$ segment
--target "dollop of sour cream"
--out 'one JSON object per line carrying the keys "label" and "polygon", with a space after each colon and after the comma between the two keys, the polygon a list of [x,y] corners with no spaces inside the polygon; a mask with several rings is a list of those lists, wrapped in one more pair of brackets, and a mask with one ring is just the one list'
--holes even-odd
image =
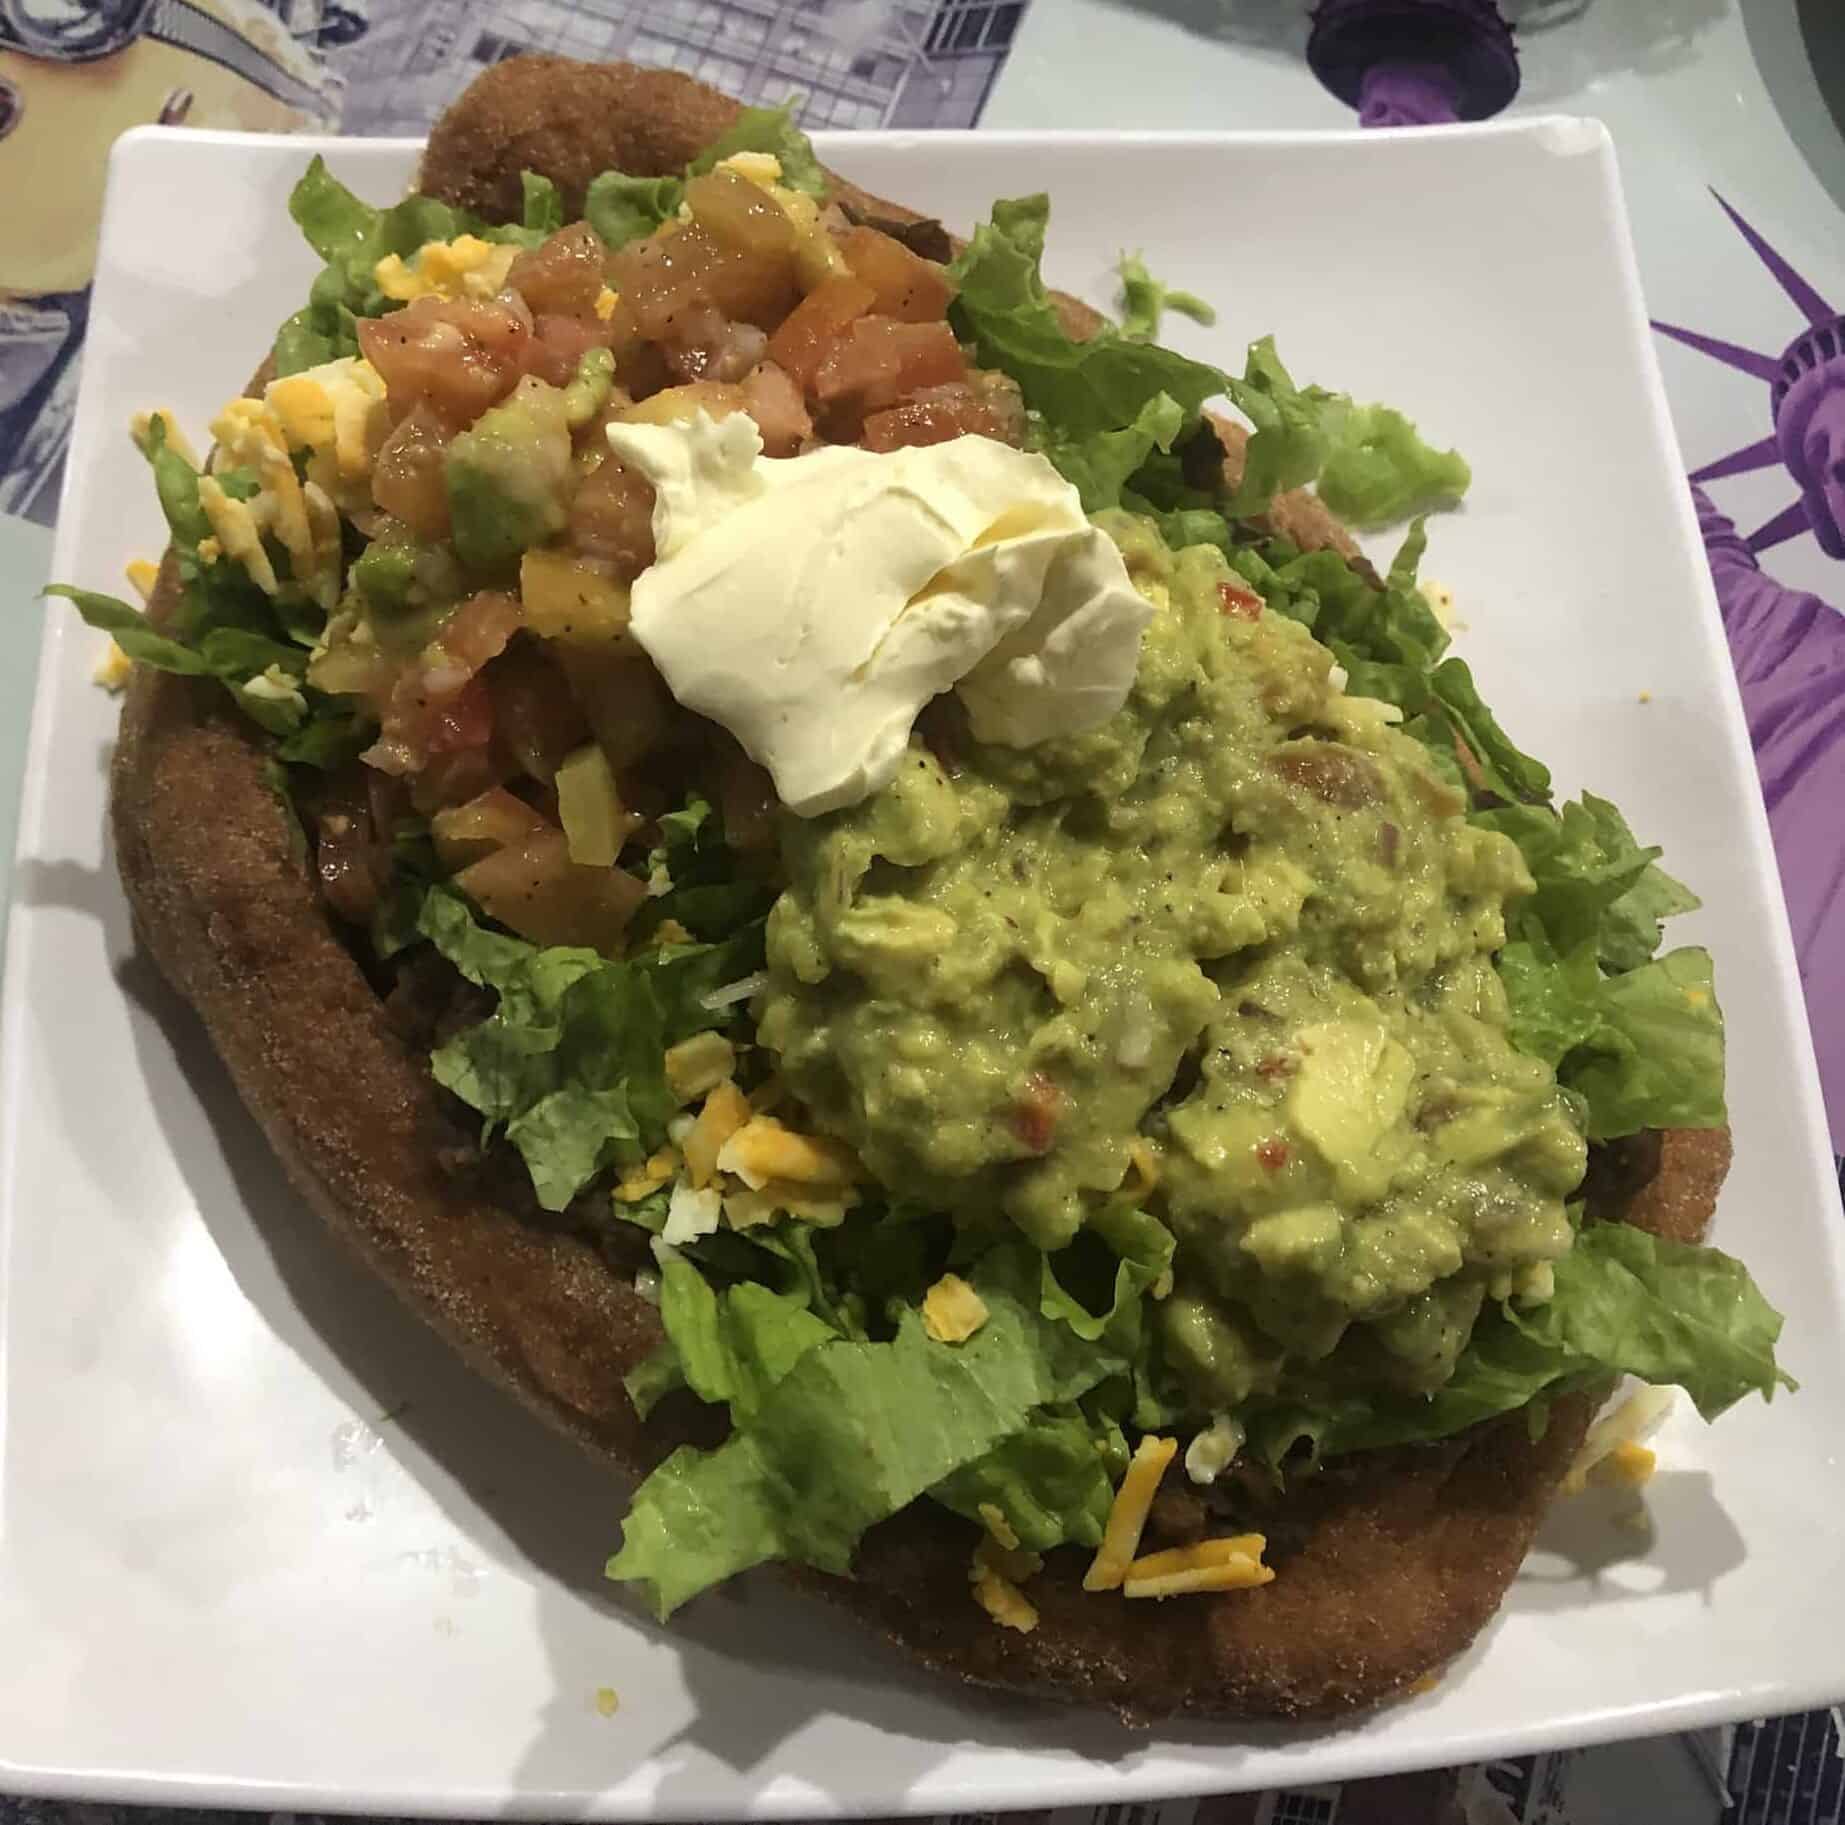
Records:
{"label": "dollop of sour cream", "polygon": [[834,445],[791,459],[763,459],[756,425],[742,413],[714,421],[702,410],[689,423],[610,425],[609,447],[653,484],[656,560],[633,585],[630,628],[680,703],[724,725],[773,777],[779,799],[798,815],[813,816],[860,801],[893,777],[920,709],[941,691],[957,688],[977,740],[1021,748],[1096,725],[1123,707],[1152,607],[1133,587],[1116,546],[1084,516],[1078,494],[1045,459],[976,435],[882,454]]}

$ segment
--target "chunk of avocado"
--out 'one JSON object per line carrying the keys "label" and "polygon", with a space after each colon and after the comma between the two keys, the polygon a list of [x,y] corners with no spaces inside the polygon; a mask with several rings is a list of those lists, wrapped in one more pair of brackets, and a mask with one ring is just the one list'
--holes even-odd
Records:
{"label": "chunk of avocado", "polygon": [[555,536],[566,524],[571,463],[571,447],[564,393],[528,374],[502,404],[491,408],[449,444],[445,459],[445,479],[450,505],[454,547],[464,563],[476,569],[497,570],[514,565],[522,552]]}
{"label": "chunk of avocado", "polygon": [[400,614],[410,606],[412,587],[416,579],[418,548],[407,545],[389,545],[374,541],[354,562],[349,580],[364,598],[368,612],[390,616]]}
{"label": "chunk of avocado", "polygon": [[598,346],[585,351],[572,382],[564,391],[564,403],[567,422],[572,429],[581,428],[592,420],[608,400],[612,387],[614,368],[613,355],[610,349]]}
{"label": "chunk of avocado", "polygon": [[1288,1111],[1297,1130],[1307,1138],[1333,1170],[1342,1195],[1361,1200],[1380,1196],[1388,1182],[1393,1150],[1385,1143],[1403,1119],[1415,1066],[1409,1052],[1377,1021],[1333,1020],[1302,1028],[1296,1036],[1302,1060],[1288,1097]]}

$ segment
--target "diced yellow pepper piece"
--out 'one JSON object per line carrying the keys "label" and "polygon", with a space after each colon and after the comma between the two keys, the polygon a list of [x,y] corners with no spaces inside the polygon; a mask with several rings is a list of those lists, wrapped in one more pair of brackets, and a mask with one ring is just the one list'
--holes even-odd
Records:
{"label": "diced yellow pepper piece", "polygon": [[639,652],[630,631],[630,595],[627,586],[563,552],[538,548],[526,551],[521,561],[520,596],[528,628],[542,638]]}

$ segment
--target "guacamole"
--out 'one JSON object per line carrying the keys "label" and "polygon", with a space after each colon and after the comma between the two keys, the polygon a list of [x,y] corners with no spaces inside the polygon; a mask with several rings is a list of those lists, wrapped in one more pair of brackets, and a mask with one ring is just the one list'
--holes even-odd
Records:
{"label": "guacamole", "polygon": [[1345,695],[1330,652],[1295,621],[1269,611],[1213,545],[1172,550],[1148,521],[1114,510],[1101,517],[1155,609],[1130,702],[1098,730],[1026,750],[918,740],[893,785],[862,805],[787,829],[788,888],[768,921],[770,979],[758,1030],[797,1097],[889,1187],[971,1222],[1000,1210],[1042,1249],[1061,1249],[1111,1200],[1130,1196],[1158,1212],[1179,1238],[1173,1287],[1159,1314],[1169,1356],[1202,1407],[1224,1410],[1275,1384],[1286,1359],[1323,1359],[1355,1325],[1378,1380],[1416,1390],[1437,1386],[1450,1371],[1489,1283],[1542,1289],[1542,1268],[1570,1248],[1565,1201],[1582,1179],[1587,1151],[1578,1119],[1548,1066],[1513,1049],[1494,954],[1505,942],[1507,905],[1534,887],[1516,844],[1466,821],[1464,800],[1382,704]]}

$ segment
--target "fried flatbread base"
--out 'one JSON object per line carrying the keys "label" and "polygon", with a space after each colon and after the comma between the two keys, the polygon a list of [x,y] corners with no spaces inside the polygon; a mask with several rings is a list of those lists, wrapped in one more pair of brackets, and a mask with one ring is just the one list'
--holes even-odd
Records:
{"label": "fried flatbread base", "polygon": [[[284,807],[269,782],[263,739],[216,688],[138,668],[127,694],[111,783],[117,857],[140,941],[199,1014],[290,1176],[329,1224],[471,1363],[624,1474],[641,1475],[686,1437],[710,1443],[713,1418],[680,1401],[643,1428],[623,1393],[622,1378],[660,1339],[657,1315],[621,1268],[574,1237],[543,1230],[443,1162],[454,1136],[423,1057],[401,1035],[322,908]],[[1560,1401],[1539,1441],[1517,1416],[1443,1445],[1356,1456],[1292,1490],[1267,1517],[1280,1576],[1261,1589],[1149,1605],[1080,1591],[1084,1554],[1056,1553],[1030,1591],[1042,1619],[1030,1635],[997,1627],[967,1594],[972,1529],[925,1504],[872,1531],[851,1581],[794,1573],[935,1669],[986,1684],[1107,1706],[1129,1717],[1322,1717],[1376,1704],[1404,1691],[1465,1648],[1495,1610],[1589,1421],[1586,1400]],[[522,57],[487,71],[434,130],[424,164],[423,188],[492,216],[516,212],[522,167],[553,175],[574,214],[589,177],[611,166],[642,175],[678,169],[731,121],[734,102],[676,74]],[[1592,1194],[1598,1210],[1686,1240],[1702,1233],[1729,1160],[1729,1135],[1723,1130],[1650,1136],[1598,1161]],[[1305,495],[1276,505],[1273,522],[1303,546],[1350,543],[1315,501]],[[1181,1539],[1202,1520],[1181,1498],[1163,1536]],[[857,206],[887,218],[911,213],[839,184]],[[151,613],[169,615],[177,582],[169,560]],[[1073,329],[1093,330],[1095,314],[1061,300]],[[632,1268],[647,1260],[637,1231]]]}

